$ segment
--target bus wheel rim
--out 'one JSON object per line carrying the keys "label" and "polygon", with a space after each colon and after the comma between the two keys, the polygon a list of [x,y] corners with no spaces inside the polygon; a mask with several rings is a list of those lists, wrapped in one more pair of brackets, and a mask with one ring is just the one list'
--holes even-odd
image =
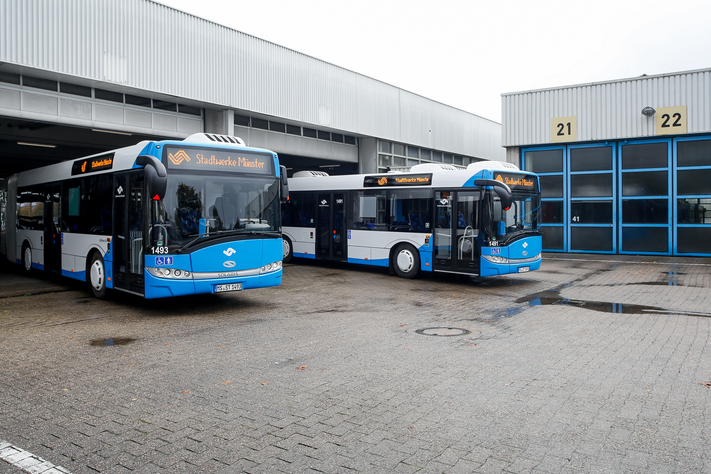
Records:
{"label": "bus wheel rim", "polygon": [[91,285],[96,289],[99,290],[103,287],[103,281],[104,283],[103,274],[104,276],[103,266],[100,261],[97,260],[92,264],[90,274]]}
{"label": "bus wheel rim", "polygon": [[26,246],[24,256],[24,264],[25,270],[30,270],[32,265],[32,253],[30,248]]}
{"label": "bus wheel rim", "polygon": [[290,249],[290,245],[288,241],[284,239],[283,242],[283,258],[285,258],[289,255]]}
{"label": "bus wheel rim", "polygon": [[404,272],[409,272],[412,268],[414,263],[414,259],[412,253],[407,250],[403,250],[398,253],[397,260],[397,264],[399,269]]}

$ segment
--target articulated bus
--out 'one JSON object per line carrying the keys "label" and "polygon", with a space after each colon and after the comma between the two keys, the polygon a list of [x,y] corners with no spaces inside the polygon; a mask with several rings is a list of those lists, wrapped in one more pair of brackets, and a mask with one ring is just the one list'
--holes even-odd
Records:
{"label": "articulated bus", "polygon": [[111,289],[151,298],[232,291],[280,285],[282,276],[282,249],[280,211],[281,199],[288,197],[285,167],[279,165],[277,155],[271,151],[248,147],[237,137],[209,134],[195,134],[183,140],[144,141],[132,146],[15,174],[7,179],[0,200],[3,204],[0,253],[10,261],[19,264],[25,272],[40,271],[56,273],[86,282],[95,296],[102,299]]}
{"label": "articulated bus", "polygon": [[444,272],[483,276],[528,272],[541,268],[542,235],[539,229],[540,190],[537,176],[508,163],[488,161],[469,164],[466,170],[443,164],[421,164],[412,167],[409,172],[390,172],[385,174],[330,176],[320,171],[299,171],[289,181],[290,199],[282,208],[282,225],[285,263],[293,257],[330,260],[388,267],[391,274],[413,279],[419,272]]}

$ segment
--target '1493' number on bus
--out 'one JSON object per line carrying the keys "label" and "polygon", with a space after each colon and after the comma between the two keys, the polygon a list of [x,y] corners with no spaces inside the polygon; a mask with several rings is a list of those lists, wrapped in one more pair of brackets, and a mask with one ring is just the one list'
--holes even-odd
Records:
{"label": "'1493' number on bus", "polygon": [[167,254],[169,253],[169,249],[166,245],[166,247],[151,247],[151,253],[154,255],[158,255]]}

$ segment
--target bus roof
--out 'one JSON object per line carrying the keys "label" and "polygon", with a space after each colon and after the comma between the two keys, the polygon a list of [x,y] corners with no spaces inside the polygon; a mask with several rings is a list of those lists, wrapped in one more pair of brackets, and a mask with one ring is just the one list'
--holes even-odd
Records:
{"label": "bus roof", "polygon": [[[494,161],[484,161],[470,164],[466,169],[458,169],[450,165],[433,163],[415,165],[408,172],[392,171],[388,173],[380,173],[330,176],[326,173],[321,171],[305,171],[297,172],[289,181],[289,191],[348,190],[358,190],[381,187],[390,189],[399,187],[416,188],[449,188],[472,187],[474,178],[487,178],[496,179],[497,176],[510,174],[536,176],[532,172],[522,171],[514,164]],[[372,183],[378,181],[380,185]]]}
{"label": "bus roof", "polygon": [[[142,141],[133,145],[73,159],[50,165],[26,171],[17,174],[17,186],[24,186],[63,180],[72,178],[72,171],[76,162],[84,160],[94,160],[111,157],[111,166],[91,174],[97,174],[127,170],[136,168],[136,158],[151,147],[161,147],[166,144],[187,145],[194,145],[221,148],[221,149],[232,148],[254,152],[275,155],[275,153],[269,150],[258,148],[246,147],[242,138],[223,135],[200,133],[196,133],[182,140],[169,140]],[[157,158],[161,158],[162,152]]]}

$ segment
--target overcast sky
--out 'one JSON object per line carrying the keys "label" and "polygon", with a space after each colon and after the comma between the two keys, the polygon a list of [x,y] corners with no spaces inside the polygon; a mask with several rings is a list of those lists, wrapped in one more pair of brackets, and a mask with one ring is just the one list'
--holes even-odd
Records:
{"label": "overcast sky", "polygon": [[698,69],[711,67],[711,0],[599,0],[593,1],[507,0],[361,0],[357,1],[319,0],[157,0],[164,4],[385,82],[443,103],[495,121],[501,122],[501,94],[505,93]]}

